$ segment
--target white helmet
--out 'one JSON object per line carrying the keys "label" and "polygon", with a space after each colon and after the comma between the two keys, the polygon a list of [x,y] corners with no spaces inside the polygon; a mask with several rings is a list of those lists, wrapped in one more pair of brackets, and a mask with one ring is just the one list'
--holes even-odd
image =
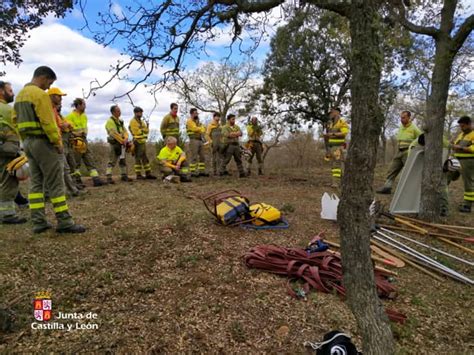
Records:
{"label": "white helmet", "polygon": [[29,166],[29,165],[30,164],[26,163],[24,164],[14,172],[15,177],[20,181],[23,181],[28,179],[30,175]]}
{"label": "white helmet", "polygon": [[445,170],[450,171],[458,171],[461,169],[461,165],[458,159],[452,157],[447,159],[444,165]]}

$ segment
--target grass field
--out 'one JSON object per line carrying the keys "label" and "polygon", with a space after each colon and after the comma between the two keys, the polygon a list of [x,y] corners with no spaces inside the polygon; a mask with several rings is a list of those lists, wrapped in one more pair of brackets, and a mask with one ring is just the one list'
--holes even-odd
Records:
{"label": "grass field", "polygon": [[[294,300],[286,294],[284,278],[245,268],[240,257],[254,245],[270,243],[285,246],[303,246],[318,232],[324,230],[330,239],[338,239],[336,224],[319,219],[321,194],[330,190],[329,166],[304,173],[295,171],[245,179],[225,178],[201,178],[190,184],[168,185],[161,182],[137,181],[88,189],[89,194],[70,200],[70,209],[76,221],[89,227],[84,235],[64,236],[49,232],[38,236],[32,235],[28,226],[0,227],[0,307],[14,313],[14,322],[10,331],[0,333],[0,352],[109,352],[130,353],[135,352],[164,353],[190,352],[201,353],[306,353],[302,343],[307,340],[320,340],[325,333],[334,329],[340,329],[353,335],[356,343],[361,344],[353,317],[347,307],[336,295],[312,293],[307,301]],[[401,268],[396,283],[400,296],[394,301],[386,301],[387,305],[406,314],[409,319],[404,326],[393,325],[400,354],[456,354],[473,352],[473,300],[471,287],[447,279],[440,283],[410,267]],[[291,225],[290,229],[282,231],[253,231],[217,226],[199,198],[209,192],[236,187],[253,201],[266,202],[284,210]],[[54,330],[31,330],[31,324],[34,320],[32,303],[35,293],[42,290],[51,290],[54,312],[96,313],[98,329],[66,331]],[[472,215],[463,216],[454,211],[448,222],[474,226]],[[457,181],[452,188],[452,211],[462,197],[461,184]],[[473,277],[473,272],[455,263],[450,264]],[[455,249],[441,245],[444,250],[469,258]]]}

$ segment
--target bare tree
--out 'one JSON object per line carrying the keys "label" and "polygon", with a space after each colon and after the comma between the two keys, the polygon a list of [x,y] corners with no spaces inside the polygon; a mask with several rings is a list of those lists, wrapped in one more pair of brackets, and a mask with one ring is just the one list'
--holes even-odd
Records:
{"label": "bare tree", "polygon": [[221,118],[225,123],[225,118],[230,109],[241,109],[249,103],[251,94],[257,85],[255,77],[259,70],[252,60],[248,61],[234,64],[228,61],[224,61],[220,63],[209,62],[193,71],[180,75],[179,78],[171,88],[188,104],[204,112],[211,112],[216,111],[221,113]]}

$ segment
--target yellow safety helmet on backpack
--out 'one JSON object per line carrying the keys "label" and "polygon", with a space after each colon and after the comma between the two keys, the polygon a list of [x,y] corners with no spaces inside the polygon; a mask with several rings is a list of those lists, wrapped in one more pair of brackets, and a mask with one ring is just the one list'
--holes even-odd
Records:
{"label": "yellow safety helmet on backpack", "polygon": [[86,153],[87,149],[87,144],[83,138],[81,137],[77,137],[73,138],[72,144],[74,151],[75,151],[80,154],[82,154]]}

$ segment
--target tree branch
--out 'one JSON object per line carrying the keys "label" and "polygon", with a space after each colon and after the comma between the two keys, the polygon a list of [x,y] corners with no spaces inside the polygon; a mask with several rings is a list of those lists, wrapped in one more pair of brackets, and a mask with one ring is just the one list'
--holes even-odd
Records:
{"label": "tree branch", "polygon": [[467,18],[459,28],[457,33],[456,34],[453,38],[453,50],[456,52],[460,50],[464,43],[467,38],[473,30],[474,28],[474,15],[472,15]]}

